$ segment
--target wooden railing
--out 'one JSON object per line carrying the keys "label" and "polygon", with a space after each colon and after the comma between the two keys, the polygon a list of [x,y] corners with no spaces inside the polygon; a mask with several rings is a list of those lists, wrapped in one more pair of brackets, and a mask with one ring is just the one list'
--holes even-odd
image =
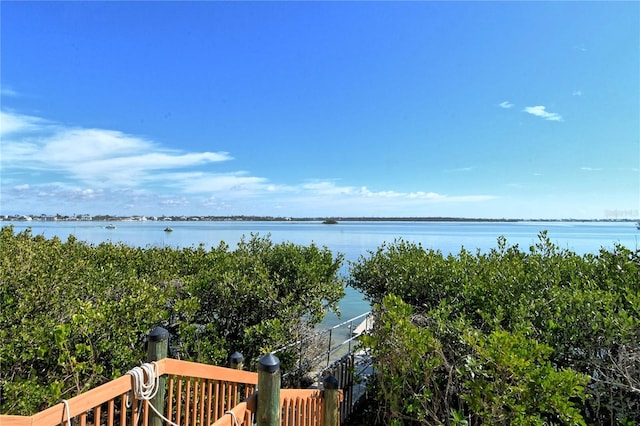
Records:
{"label": "wooden railing", "polygon": [[[157,362],[157,374],[167,377],[166,409],[163,414],[171,421],[182,426],[247,426],[253,424],[253,417],[257,411],[257,395],[258,373],[244,371],[165,358]],[[99,425],[114,426],[148,426],[151,410],[147,401],[140,402],[132,396],[132,377],[126,375],[31,416],[0,416],[0,426],[50,426],[71,424],[75,426],[95,426]],[[323,391],[316,389],[280,389],[280,426],[321,426],[325,424],[325,403]],[[339,401],[344,397],[340,390]]]}
{"label": "wooden railing", "polygon": [[281,417],[280,425],[285,426],[320,426],[324,424],[323,396],[322,391],[309,389],[305,390],[289,389],[282,389],[280,395]]}
{"label": "wooden railing", "polygon": [[[168,382],[166,417],[178,425],[210,425],[223,416],[225,412],[237,406],[241,399],[247,399],[255,390],[259,378],[256,373],[165,358],[157,362],[157,374],[167,376]],[[132,387],[132,377],[126,375],[68,400],[31,416],[0,416],[0,426],[50,426],[66,424],[69,418],[72,425],[84,426],[99,425],[115,426],[136,425],[148,425],[151,411],[146,401],[140,402],[131,395]]]}
{"label": "wooden railing", "polygon": [[[323,392],[316,389],[308,389],[304,390],[296,389],[282,389],[280,392],[280,426],[323,426],[325,417]],[[246,401],[239,404],[231,410],[234,414],[226,414],[210,426],[241,426],[252,425],[252,416],[256,411],[256,399],[255,394]]]}
{"label": "wooden railing", "polygon": [[255,393],[246,401],[242,402],[231,409],[225,412],[226,413],[210,426],[249,426],[253,425],[253,415],[256,411],[257,405],[257,398]]}
{"label": "wooden railing", "polygon": [[180,425],[209,425],[224,415],[225,411],[229,410],[254,393],[257,385],[257,373],[231,369],[170,359],[165,359],[169,364],[180,363],[185,367],[168,370],[167,418]]}
{"label": "wooden railing", "polygon": [[[0,415],[0,426],[159,426],[173,424],[181,426],[229,426],[253,425],[255,420],[259,426],[338,426],[349,411],[339,411],[349,380],[326,376],[323,382],[324,390],[310,389],[281,389],[280,362],[274,354],[266,354],[258,361],[258,373],[242,371],[242,354],[235,353],[231,357],[231,363],[236,369],[208,365],[166,358],[169,333],[158,326],[149,336],[148,358],[151,362],[133,370],[128,374],[31,416]],[[142,385],[151,384],[158,391],[153,395],[146,395]],[[354,370],[350,364],[343,372]],[[262,390],[259,396],[257,390],[258,383]]]}

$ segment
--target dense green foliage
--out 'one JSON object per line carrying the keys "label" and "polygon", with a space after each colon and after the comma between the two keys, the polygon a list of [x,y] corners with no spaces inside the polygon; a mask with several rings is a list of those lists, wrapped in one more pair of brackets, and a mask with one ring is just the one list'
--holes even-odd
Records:
{"label": "dense green foliage", "polygon": [[407,424],[585,424],[636,424],[640,422],[640,252],[617,246],[612,250],[582,256],[557,248],[543,232],[537,244],[524,251],[499,238],[498,247],[486,253],[471,253],[463,249],[459,254],[446,256],[439,252],[400,240],[383,246],[352,264],[350,284],[359,289],[377,306],[376,326],[365,342],[377,360],[376,369],[380,372],[377,386],[381,409],[387,422]]}
{"label": "dense green foliage", "polygon": [[[524,251],[500,238],[496,248],[486,253],[465,251],[449,256],[401,240],[384,245],[351,265],[349,284],[363,292],[376,306],[376,327],[364,341],[377,360],[378,379],[375,384],[385,424],[490,424],[494,425],[591,424],[640,424],[640,252],[621,247],[581,256],[553,245],[543,232],[538,243]],[[216,248],[135,248],[119,244],[88,245],[70,236],[66,242],[2,228],[0,234],[0,409],[3,414],[29,414],[119,376],[145,359],[144,337],[157,324],[170,330],[173,356],[215,364],[226,364],[229,353],[242,351],[249,366],[261,354],[297,339],[321,320],[327,308],[335,310],[345,291],[338,271],[344,259],[323,248],[271,243],[270,239],[253,235],[232,249],[223,244]],[[278,353],[285,367],[297,354]]]}
{"label": "dense green foliage", "polygon": [[154,326],[160,325],[171,331],[170,344],[174,354],[186,359],[225,365],[229,354],[240,350],[249,365],[264,352],[284,345],[320,321],[327,309],[337,310],[337,304],[344,294],[344,283],[337,273],[343,261],[341,254],[335,257],[325,248],[299,246],[288,243],[274,244],[267,238],[254,235],[240,242],[234,251],[224,244],[206,251],[203,246],[180,249],[148,247],[135,248],[120,244],[88,245],[70,236],[67,241],[34,236],[28,231],[15,234],[12,227],[3,227],[0,233],[0,376],[1,413],[6,414],[30,414],[121,375],[145,359],[144,338]]}

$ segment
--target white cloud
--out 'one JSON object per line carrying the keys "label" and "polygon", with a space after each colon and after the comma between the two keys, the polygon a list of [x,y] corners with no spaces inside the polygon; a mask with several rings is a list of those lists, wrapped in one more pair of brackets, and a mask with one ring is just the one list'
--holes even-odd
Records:
{"label": "white cloud", "polygon": [[450,173],[454,173],[469,172],[473,171],[475,169],[472,167],[462,167],[458,168],[446,170],[446,172]]}
{"label": "white cloud", "polygon": [[182,207],[186,206],[190,204],[188,200],[184,197],[180,197],[178,198],[164,199],[160,201],[160,204],[167,207]]}
{"label": "white cloud", "polygon": [[491,200],[497,198],[493,196],[483,195],[472,195],[452,196],[440,194],[433,192],[418,191],[412,192],[386,191],[372,191],[364,186],[359,188],[348,186],[338,186],[333,182],[328,181],[308,183],[301,186],[302,191],[319,196],[326,196],[339,198],[344,197],[351,199],[390,199],[412,201],[439,202],[474,202]]}
{"label": "white cloud", "polygon": [[579,97],[583,95],[583,92],[580,90],[575,90],[572,92],[572,96],[577,96]]}
{"label": "white cloud", "polygon": [[98,129],[66,129],[43,139],[42,147],[43,153],[50,161],[57,162],[104,160],[110,158],[126,158],[155,149],[152,142],[139,138],[127,135],[117,131]]}
{"label": "white cloud", "polygon": [[586,167],[581,167],[580,170],[585,171],[591,172],[596,171],[602,171],[602,168],[598,168],[588,167],[584,166]]}
{"label": "white cloud", "polygon": [[30,186],[29,184],[20,184],[22,185],[17,185],[13,187],[14,190],[19,191],[24,191],[29,190]]}
{"label": "white cloud", "polygon": [[[334,182],[324,181],[314,181],[316,182],[311,182],[300,185],[300,189],[303,191],[319,195],[351,195],[357,193],[358,189],[351,187],[346,186],[346,187],[337,186]],[[366,187],[359,189],[366,192]]]}
{"label": "white cloud", "polygon": [[272,183],[267,177],[255,176],[246,171],[219,172],[214,168],[216,163],[233,160],[228,152],[187,152],[166,148],[149,139],[109,129],[72,127],[34,117],[1,111],[2,135],[3,205],[30,208],[45,205],[57,211],[75,212],[82,205],[83,210],[95,213],[115,213],[134,210],[140,214],[160,214],[167,208],[174,208],[183,212],[187,209],[210,208],[250,214],[277,209],[291,214],[314,214],[318,210],[365,215],[386,211],[393,216],[392,211],[420,211],[427,206],[450,203],[477,203],[497,198],[489,195],[448,195],[426,190],[407,192],[392,190],[373,190],[365,186],[338,185],[336,180],[311,180],[299,183]]}
{"label": "white cloud", "polygon": [[163,185],[162,176],[157,171],[190,168],[230,160],[229,154],[225,152],[183,152],[167,149],[147,139],[112,130],[98,129],[73,128],[49,122],[40,118],[16,114],[2,111],[0,116],[3,156],[3,169],[22,169],[55,172],[74,180],[100,187],[114,186],[135,187],[150,182]]}
{"label": "white cloud", "polygon": [[0,88],[0,95],[10,97],[18,97],[19,95],[20,94],[11,88],[6,86],[4,86]]}
{"label": "white cloud", "polygon": [[531,107],[526,107],[523,111],[528,113],[545,119],[551,121],[563,121],[562,116],[557,113],[553,113],[546,111],[546,106],[535,106]]}
{"label": "white cloud", "polygon": [[177,173],[164,175],[164,178],[170,178],[173,182],[171,186],[185,193],[208,193],[227,192],[229,197],[245,196],[250,192],[260,192],[267,189],[268,184],[266,178],[251,176],[241,173],[218,174],[212,173],[203,173],[196,172],[192,173]]}
{"label": "white cloud", "polygon": [[17,114],[5,111],[0,111],[0,138],[10,134],[31,132],[51,126],[51,123],[38,117]]}
{"label": "white cloud", "polygon": [[499,105],[501,108],[508,109],[512,108],[514,105],[514,104],[507,101],[504,101],[499,104]]}

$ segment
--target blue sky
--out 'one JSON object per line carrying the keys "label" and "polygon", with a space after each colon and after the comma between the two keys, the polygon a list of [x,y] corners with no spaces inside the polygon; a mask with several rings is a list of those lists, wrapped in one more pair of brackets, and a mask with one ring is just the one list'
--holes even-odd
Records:
{"label": "blue sky", "polygon": [[640,203],[640,2],[0,2],[1,214],[81,214],[335,216],[443,216],[502,218],[638,218]]}

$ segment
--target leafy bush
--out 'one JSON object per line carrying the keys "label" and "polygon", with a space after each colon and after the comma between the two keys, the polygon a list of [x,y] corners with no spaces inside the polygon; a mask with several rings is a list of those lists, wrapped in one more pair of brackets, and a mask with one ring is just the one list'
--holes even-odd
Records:
{"label": "leafy bush", "polygon": [[414,309],[395,295],[387,295],[383,300],[382,304],[375,306],[378,314],[375,324],[375,332],[363,337],[363,344],[371,349],[377,363],[379,393],[390,423],[405,424],[417,419],[429,423],[437,422],[440,403],[443,399],[439,391],[436,371],[443,368],[447,361],[442,354],[440,343],[427,328],[419,327],[412,323],[411,318]]}
{"label": "leafy bush", "polygon": [[229,354],[239,350],[249,361],[258,357],[264,350],[281,346],[293,339],[298,331],[316,325],[322,318],[326,308],[336,310],[344,291],[343,281],[337,274],[343,260],[341,254],[335,257],[325,248],[272,243],[269,238],[252,235],[250,239],[241,241],[234,252],[224,244],[210,250],[201,247],[180,249],[150,247],[136,248],[110,243],[88,245],[70,236],[66,242],[32,235],[29,230],[15,234],[12,227],[3,227],[0,233],[0,366],[1,413],[28,415],[119,376],[145,359],[144,338],[151,329],[160,324],[172,332],[170,346],[181,358],[219,364],[226,363]]}
{"label": "leafy bush", "polygon": [[[387,313],[385,295],[394,294],[414,309],[412,324],[430,332],[440,348],[441,364],[422,385],[431,388],[429,395],[442,395],[443,399],[422,417],[415,415],[412,420],[424,423],[429,416],[441,422],[468,419],[496,424],[536,424],[541,423],[580,424],[580,418],[589,423],[640,422],[640,303],[640,252],[617,246],[611,251],[601,250],[599,254],[579,256],[567,250],[561,250],[550,241],[545,233],[541,233],[538,243],[523,251],[500,238],[497,247],[486,253],[471,253],[463,248],[458,255],[444,256],[439,252],[400,240],[384,245],[351,265],[350,285],[362,291],[368,299],[380,306],[380,317]],[[407,407],[388,409],[389,417],[415,406],[415,398],[418,392],[382,396],[406,402]],[[368,343],[374,348],[390,344],[387,338],[388,331],[378,326]],[[405,345],[408,351],[417,350],[422,357],[423,346]],[[564,399],[558,400],[555,388],[563,390]],[[515,399],[528,399],[527,405],[515,404]],[[391,400],[383,400],[382,404],[392,408]],[[528,368],[511,371],[520,364]],[[493,415],[501,411],[503,419]],[[422,404],[429,398],[421,395]]]}

